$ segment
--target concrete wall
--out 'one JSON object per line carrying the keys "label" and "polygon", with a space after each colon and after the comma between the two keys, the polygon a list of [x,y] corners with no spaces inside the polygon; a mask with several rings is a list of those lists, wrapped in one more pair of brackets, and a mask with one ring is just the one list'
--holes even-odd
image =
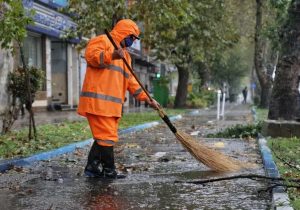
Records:
{"label": "concrete wall", "polygon": [[265,120],[263,124],[262,133],[264,136],[279,137],[288,137],[288,138],[296,136],[296,137],[300,137],[300,122],[294,121],[273,120],[272,120]]}
{"label": "concrete wall", "polygon": [[8,102],[7,87],[7,74],[13,70],[13,58],[11,54],[7,51],[0,48],[0,114],[2,114],[7,106]]}

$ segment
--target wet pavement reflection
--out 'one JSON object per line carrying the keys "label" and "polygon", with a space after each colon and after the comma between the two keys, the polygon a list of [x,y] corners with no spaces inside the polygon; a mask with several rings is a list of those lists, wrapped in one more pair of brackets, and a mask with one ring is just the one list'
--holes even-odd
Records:
{"label": "wet pavement reflection", "polygon": [[[270,194],[264,190],[268,187],[267,183],[248,179],[238,179],[201,184],[192,184],[183,182],[242,174],[264,174],[260,158],[255,140],[229,139],[219,139],[203,138],[205,134],[225,127],[234,123],[245,123],[249,112],[245,107],[245,110],[238,109],[237,115],[232,111],[230,121],[215,122],[211,123],[213,117],[209,115],[204,116],[200,113],[196,116],[188,116],[175,123],[177,127],[188,133],[199,131],[194,138],[208,145],[215,147],[230,156],[239,160],[256,164],[256,167],[233,173],[218,173],[197,162],[189,153],[185,151],[165,125],[161,125],[147,130],[121,136],[119,145],[116,149],[116,159],[118,169],[127,175],[127,179],[115,180],[87,179],[82,174],[88,148],[79,149],[73,153],[56,158],[50,161],[40,162],[30,169],[19,172],[13,171],[0,176],[2,180],[9,176],[14,177],[20,176],[16,182],[6,183],[2,181],[2,187],[0,191],[0,209],[95,209],[112,210],[135,209],[270,209]],[[28,178],[31,174],[35,178]],[[181,181],[179,184],[174,181]]]}

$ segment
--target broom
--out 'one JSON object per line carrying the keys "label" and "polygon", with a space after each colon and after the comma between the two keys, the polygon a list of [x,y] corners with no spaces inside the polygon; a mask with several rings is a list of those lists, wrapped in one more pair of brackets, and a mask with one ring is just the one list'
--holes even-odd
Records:
{"label": "broom", "polygon": [[[201,144],[195,140],[189,135],[181,131],[178,131],[175,127],[171,122],[169,118],[163,109],[160,106],[157,111],[162,120],[167,124],[170,129],[175,135],[177,139],[183,146],[183,147],[187,149],[189,153],[193,156],[200,162],[212,169],[219,172],[234,171],[238,170],[242,167],[240,163],[221,153],[206,146]],[[134,72],[132,68],[128,63],[124,57],[122,59],[127,67],[135,78],[139,84],[150,100],[153,100],[149,93],[144,87]],[[105,32],[110,41],[113,45],[116,50],[118,50],[118,47],[111,36],[109,32],[105,28]]]}

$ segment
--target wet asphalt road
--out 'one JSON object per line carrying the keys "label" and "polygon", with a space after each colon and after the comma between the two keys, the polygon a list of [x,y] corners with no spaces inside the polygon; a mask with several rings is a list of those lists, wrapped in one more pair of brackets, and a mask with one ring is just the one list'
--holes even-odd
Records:
{"label": "wet asphalt road", "polygon": [[82,174],[85,165],[88,148],[78,149],[72,154],[64,155],[49,161],[41,162],[30,168],[18,168],[10,171],[0,176],[0,209],[99,209],[103,210],[146,209],[270,209],[270,194],[264,190],[268,187],[267,183],[246,179],[239,179],[215,182],[202,185],[184,183],[174,183],[174,181],[187,181],[221,177],[242,174],[264,174],[260,156],[255,140],[227,139],[214,139],[202,138],[208,133],[212,133],[234,124],[251,122],[251,115],[248,107],[244,106],[234,107],[228,112],[224,121],[215,122],[215,111],[204,110],[193,116],[186,116],[175,124],[177,128],[193,135],[196,140],[200,140],[211,147],[215,147],[232,157],[247,162],[256,164],[256,168],[248,169],[233,173],[217,173],[197,162],[178,142],[174,136],[164,124],[142,131],[120,136],[120,142],[115,149],[117,166],[120,171],[127,174],[127,179],[108,181],[86,178]]}

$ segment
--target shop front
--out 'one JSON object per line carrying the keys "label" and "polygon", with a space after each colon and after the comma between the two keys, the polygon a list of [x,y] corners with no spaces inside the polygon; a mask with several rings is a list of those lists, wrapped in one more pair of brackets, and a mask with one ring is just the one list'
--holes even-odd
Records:
{"label": "shop front", "polygon": [[67,16],[58,12],[57,9],[62,6],[66,6],[66,1],[60,1],[42,0],[44,1],[23,0],[23,4],[26,10],[35,10],[34,18],[34,24],[27,27],[28,35],[24,42],[24,46],[25,62],[30,66],[34,66],[43,69],[45,72],[45,80],[43,85],[40,90],[37,92],[33,106],[36,107],[54,109],[73,108],[78,102],[79,94],[78,85],[79,87],[78,55],[75,46],[77,40],[67,41],[62,38],[66,30],[76,26],[74,22]]}

